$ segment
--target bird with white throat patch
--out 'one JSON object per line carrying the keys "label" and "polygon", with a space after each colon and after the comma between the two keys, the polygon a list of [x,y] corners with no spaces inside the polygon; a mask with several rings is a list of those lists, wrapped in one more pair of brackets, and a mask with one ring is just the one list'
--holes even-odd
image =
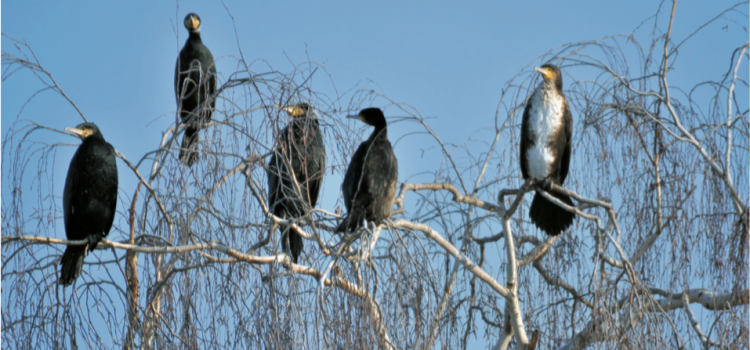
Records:
{"label": "bird with white throat patch", "polygon": [[[544,79],[533,92],[525,108],[522,123],[520,157],[523,179],[544,179],[542,186],[549,194],[570,206],[575,206],[569,196],[551,191],[551,183],[562,186],[568,174],[571,153],[572,117],[568,103],[562,91],[562,77],[559,67],[549,64],[534,68]],[[558,235],[566,230],[573,222],[575,215],[545,198],[536,192],[529,211],[529,217],[534,224],[549,235]]]}

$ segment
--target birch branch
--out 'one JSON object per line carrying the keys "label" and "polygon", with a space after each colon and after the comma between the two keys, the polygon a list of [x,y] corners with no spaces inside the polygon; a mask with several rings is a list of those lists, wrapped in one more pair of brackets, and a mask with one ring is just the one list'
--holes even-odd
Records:
{"label": "birch branch", "polygon": [[[648,302],[639,308],[641,317],[647,312],[651,313],[658,312],[665,312],[677,309],[683,308],[687,305],[694,303],[700,303],[705,308],[712,311],[727,310],[734,307],[742,305],[748,305],[750,301],[750,289],[746,289],[738,293],[715,294],[705,289],[693,289],[680,293],[672,293],[654,288],[650,288],[651,293],[661,295],[666,297],[650,302]],[[565,344],[557,349],[564,350],[583,349],[595,342],[604,340],[605,329],[602,329],[606,318],[601,315],[597,315],[593,320],[588,322],[584,329],[580,331]],[[612,313],[618,312],[627,302],[625,298]]]}

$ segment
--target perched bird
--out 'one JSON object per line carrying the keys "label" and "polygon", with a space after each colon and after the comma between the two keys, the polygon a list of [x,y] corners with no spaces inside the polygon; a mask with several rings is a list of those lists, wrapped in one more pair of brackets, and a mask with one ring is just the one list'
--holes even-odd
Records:
{"label": "perched bird", "polygon": [[[182,162],[190,167],[198,158],[197,146],[198,132],[204,122],[210,120],[216,103],[214,96],[217,90],[217,76],[213,57],[210,51],[203,43],[200,36],[201,26],[200,17],[194,13],[190,13],[185,17],[184,24],[189,32],[189,36],[178,56],[175,71],[175,90],[177,102],[182,122],[187,124],[183,139],[179,157]],[[210,109],[207,105],[200,106],[209,100]]]}
{"label": "perched bird", "polygon": [[355,231],[362,223],[364,219],[377,225],[383,220],[389,218],[396,192],[398,173],[398,164],[387,135],[386,120],[380,108],[368,108],[360,111],[359,115],[351,115],[346,118],[358,119],[375,128],[369,138],[358,147],[347,169],[342,187],[344,198],[344,203],[348,212],[347,216],[337,228],[335,232]]}
{"label": "perched bird", "polygon": [[73,128],[65,129],[79,136],[83,141],[72,158],[65,183],[63,198],[64,218],[66,235],[69,240],[88,240],[89,244],[82,246],[67,246],[61,260],[61,273],[59,283],[66,285],[72,284],[80,275],[84,258],[87,251],[93,251],[102,238],[106,237],[111,228],[115,216],[117,200],[118,180],[115,152],[113,146],[106,142],[97,126],[92,123],[85,123]]}
{"label": "perched bird", "polygon": [[[295,105],[282,108],[292,117],[291,122],[281,131],[276,142],[271,160],[268,169],[268,187],[269,210],[276,216],[283,218],[295,218],[303,216],[316,205],[325,171],[325,164],[326,160],[325,147],[315,108],[310,104],[303,102]],[[301,236],[291,228],[279,227],[282,234],[282,245],[285,251],[291,252],[292,261],[296,264],[303,247],[303,242]]]}
{"label": "perched bird", "polygon": [[[524,179],[544,178],[543,186],[548,192],[552,183],[562,186],[568,173],[571,153],[571,141],[573,122],[568,102],[562,91],[562,77],[559,68],[549,63],[534,69],[542,75],[543,80],[534,91],[525,108],[523,115],[520,148],[521,171]],[[541,194],[535,193],[528,215],[534,224],[549,235],[558,235],[567,229],[572,223],[575,215],[544,198]],[[551,195],[570,206],[574,205],[569,196],[550,191]]]}

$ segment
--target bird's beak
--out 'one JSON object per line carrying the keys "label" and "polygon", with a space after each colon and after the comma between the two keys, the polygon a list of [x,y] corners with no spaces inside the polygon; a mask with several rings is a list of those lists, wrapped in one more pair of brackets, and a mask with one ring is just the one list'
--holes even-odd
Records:
{"label": "bird's beak", "polygon": [[290,106],[286,106],[280,107],[282,110],[286,112],[293,117],[297,117],[303,114],[304,114],[304,110],[294,105]]}
{"label": "bird's beak", "polygon": [[549,78],[550,74],[549,70],[545,68],[535,67],[534,69],[538,72],[545,78]]}
{"label": "bird's beak", "polygon": [[293,114],[295,106],[283,106],[277,105],[278,107],[279,108],[284,111],[291,115]]}
{"label": "bird's beak", "polygon": [[347,117],[345,118],[352,119],[356,119],[362,121],[362,119],[360,115],[347,115]]}
{"label": "bird's beak", "polygon": [[76,135],[82,139],[86,138],[89,134],[89,133],[88,129],[80,129],[72,127],[66,127],[65,130]]}
{"label": "bird's beak", "polygon": [[192,29],[197,29],[200,25],[200,21],[195,17],[191,17],[191,21]]}

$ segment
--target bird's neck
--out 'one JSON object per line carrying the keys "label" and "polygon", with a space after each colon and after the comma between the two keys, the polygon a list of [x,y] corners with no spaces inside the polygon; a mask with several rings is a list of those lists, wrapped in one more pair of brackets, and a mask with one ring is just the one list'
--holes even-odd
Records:
{"label": "bird's neck", "polygon": [[298,121],[302,122],[311,121],[317,121],[317,118],[313,115],[314,116],[306,115],[302,115],[292,118],[293,121]]}
{"label": "bird's neck", "polygon": [[542,88],[547,90],[556,91],[562,92],[562,81],[558,80],[545,79],[542,83]]}
{"label": "bird's neck", "polygon": [[381,116],[382,117],[376,118],[375,119],[373,124],[372,124],[375,128],[375,132],[383,131],[384,134],[386,132],[387,124],[386,119]]}
{"label": "bird's neck", "polygon": [[290,123],[291,129],[298,133],[303,133],[311,127],[315,127],[318,123],[317,119],[306,117],[295,117]]}
{"label": "bird's neck", "polygon": [[95,135],[91,135],[83,140],[83,143],[89,144],[100,143],[106,142],[103,137],[104,136]]}
{"label": "bird's neck", "polygon": [[202,43],[200,32],[190,32],[189,35],[188,42],[197,43]]}
{"label": "bird's neck", "polygon": [[387,127],[384,125],[380,126],[376,126],[375,129],[368,140],[372,141],[379,137],[387,139]]}

